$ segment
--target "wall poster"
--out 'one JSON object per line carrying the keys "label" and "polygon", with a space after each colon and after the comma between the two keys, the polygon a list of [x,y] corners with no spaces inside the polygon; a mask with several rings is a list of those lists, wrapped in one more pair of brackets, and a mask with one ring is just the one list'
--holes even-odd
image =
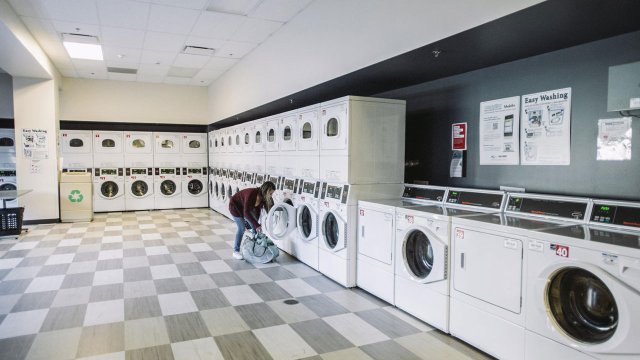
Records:
{"label": "wall poster", "polygon": [[622,117],[624,118],[600,119],[598,123],[597,154],[597,160],[631,160],[632,132],[632,117]]}
{"label": "wall poster", "polygon": [[480,119],[479,142],[480,165],[519,165],[519,136],[520,96],[514,97],[506,98],[484,102],[480,103]]}
{"label": "wall poster", "polygon": [[570,165],[570,132],[571,88],[554,90],[522,96],[520,141],[521,165]]}

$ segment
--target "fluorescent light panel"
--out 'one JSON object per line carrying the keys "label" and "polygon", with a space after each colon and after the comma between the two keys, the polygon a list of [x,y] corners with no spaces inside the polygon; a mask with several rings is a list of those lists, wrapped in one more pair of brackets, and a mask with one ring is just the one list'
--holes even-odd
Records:
{"label": "fluorescent light panel", "polygon": [[103,55],[101,46],[96,44],[91,44],[68,42],[64,41],[63,44],[71,58],[78,59],[99,60],[103,60]]}

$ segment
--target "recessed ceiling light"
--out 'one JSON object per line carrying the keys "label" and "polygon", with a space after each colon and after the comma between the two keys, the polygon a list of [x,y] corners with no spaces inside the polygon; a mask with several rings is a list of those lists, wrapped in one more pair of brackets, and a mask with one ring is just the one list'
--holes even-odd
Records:
{"label": "recessed ceiling light", "polygon": [[103,60],[103,56],[101,46],[96,44],[89,44],[69,42],[63,42],[63,44],[71,58],[76,59],[101,60]]}

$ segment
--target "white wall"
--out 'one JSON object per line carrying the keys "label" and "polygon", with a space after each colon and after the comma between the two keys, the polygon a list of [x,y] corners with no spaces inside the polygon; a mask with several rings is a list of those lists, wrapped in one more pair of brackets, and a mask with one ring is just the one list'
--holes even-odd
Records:
{"label": "white wall", "polygon": [[207,106],[208,96],[206,87],[142,83],[122,81],[82,79],[78,78],[64,78],[62,84],[62,91],[60,97],[60,119],[65,120],[129,122],[144,123],[167,123],[208,124]]}
{"label": "white wall", "polygon": [[286,24],[265,43],[256,49],[209,87],[209,108],[210,122],[214,122],[335,78],[436,41],[543,1],[539,0],[483,0],[453,0],[318,0],[313,2],[295,18]]}
{"label": "white wall", "polygon": [[0,118],[11,119],[14,117],[13,108],[13,95],[12,78],[10,74],[4,73],[0,73]]}

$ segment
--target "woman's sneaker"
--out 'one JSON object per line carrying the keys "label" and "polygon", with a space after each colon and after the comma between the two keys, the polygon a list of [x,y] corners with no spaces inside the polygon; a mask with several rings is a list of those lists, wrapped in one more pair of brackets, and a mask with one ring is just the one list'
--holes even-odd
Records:
{"label": "woman's sneaker", "polygon": [[234,251],[233,254],[233,258],[239,260],[243,260],[243,256],[240,252]]}

